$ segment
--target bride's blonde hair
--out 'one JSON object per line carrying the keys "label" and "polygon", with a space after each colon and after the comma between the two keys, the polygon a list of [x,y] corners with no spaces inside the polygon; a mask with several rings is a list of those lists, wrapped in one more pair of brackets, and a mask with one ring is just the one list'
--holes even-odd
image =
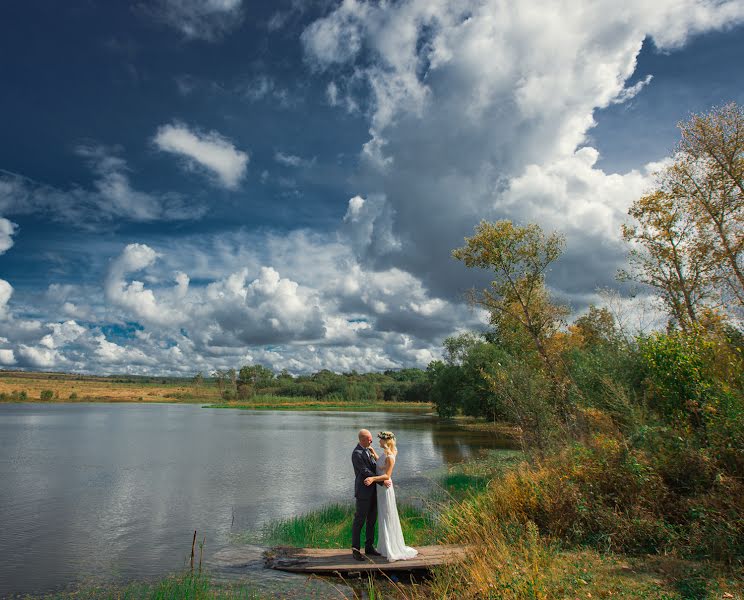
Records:
{"label": "bride's blonde hair", "polygon": [[389,439],[381,439],[380,444],[384,451],[387,456],[391,455],[395,456],[397,453],[396,443],[394,437]]}

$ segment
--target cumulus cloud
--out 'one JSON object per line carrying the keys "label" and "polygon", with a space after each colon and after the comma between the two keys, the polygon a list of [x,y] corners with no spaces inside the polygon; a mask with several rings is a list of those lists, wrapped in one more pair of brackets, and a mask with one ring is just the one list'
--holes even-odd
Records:
{"label": "cumulus cloud", "polygon": [[12,349],[0,349],[0,364],[7,366],[12,366],[16,364],[14,353]]}
{"label": "cumulus cloud", "polygon": [[236,189],[245,174],[249,158],[248,154],[236,148],[230,141],[215,131],[207,132],[193,131],[185,124],[176,122],[172,124],[164,125],[158,129],[153,141],[160,150],[175,154],[185,159],[184,163],[188,169],[193,169],[198,166],[204,169],[209,173],[216,177],[216,181],[224,187],[230,189]]}
{"label": "cumulus cloud", "polygon": [[177,30],[187,39],[197,39],[209,41],[216,41],[237,27],[243,19],[242,0],[155,0],[154,2],[142,3],[138,7],[143,13]]}
{"label": "cumulus cloud", "polygon": [[[554,275],[550,283],[563,294],[579,299],[581,290],[609,280],[626,253],[619,242],[618,217],[642,187],[646,172],[606,173],[596,168],[596,151],[584,147],[597,110],[629,99],[643,90],[650,77],[628,87],[644,39],[651,38],[660,49],[672,50],[697,33],[732,26],[744,20],[744,4],[732,1],[663,0],[652,5],[636,0],[624,4],[621,11],[610,1],[547,4],[535,0],[508,4],[495,0],[458,2],[419,0],[385,3],[345,0],[305,29],[302,38],[306,59],[313,69],[329,72],[328,100],[337,105],[343,88],[367,108],[370,138],[359,150],[363,161],[361,198],[367,201],[348,206],[347,223],[358,227],[355,248],[365,266],[396,268],[419,277],[434,295],[453,298],[477,278],[448,256],[480,219],[511,218],[520,222],[535,221],[547,227],[561,227],[569,234],[568,247],[575,257],[592,257],[581,267],[579,280],[566,269],[580,267],[567,256],[561,278]],[[378,222],[396,235],[397,247],[367,243]],[[371,197],[381,198],[372,214],[365,215]]]}
{"label": "cumulus cloud", "polygon": [[4,218],[0,217],[0,255],[3,254],[13,246],[13,236],[17,228],[16,224]]}
{"label": "cumulus cloud", "polygon": [[343,220],[346,227],[345,231],[356,253],[360,255],[371,253],[379,257],[399,249],[401,245],[400,241],[395,235],[393,231],[394,211],[383,195],[373,195],[365,199],[357,195],[349,200],[347,210]]}
{"label": "cumulus cloud", "polygon": [[[113,304],[128,311],[132,315],[147,322],[157,324],[178,324],[184,320],[184,315],[180,314],[175,307],[166,306],[158,302],[153,291],[145,288],[144,283],[136,280],[126,281],[127,274],[143,270],[152,265],[158,257],[157,253],[147,245],[135,243],[126,246],[121,254],[112,261],[105,283],[105,294],[108,301]],[[182,295],[184,284],[182,280],[177,283],[177,295]]]}
{"label": "cumulus cloud", "polygon": [[7,314],[7,306],[10,299],[13,293],[13,288],[11,284],[6,280],[0,279],[0,318],[4,318]]}
{"label": "cumulus cloud", "polygon": [[212,314],[220,329],[220,333],[210,338],[210,343],[224,346],[285,343],[294,340],[310,340],[323,338],[325,331],[321,310],[311,290],[301,288],[297,282],[281,277],[277,271],[270,267],[262,267],[259,276],[246,285],[248,273],[244,271],[234,274],[226,279],[209,285],[206,292]]}

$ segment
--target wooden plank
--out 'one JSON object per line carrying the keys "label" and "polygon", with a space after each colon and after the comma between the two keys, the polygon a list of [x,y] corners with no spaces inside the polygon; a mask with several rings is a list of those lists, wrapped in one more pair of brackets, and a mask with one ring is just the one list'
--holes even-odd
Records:
{"label": "wooden plank", "polygon": [[438,545],[418,547],[419,554],[412,559],[389,562],[383,557],[365,557],[365,561],[357,561],[353,557],[350,549],[286,548],[288,547],[275,548],[265,553],[265,565],[270,568],[297,573],[316,573],[323,574],[378,571],[402,571],[425,570],[435,566],[460,560],[464,557],[467,551],[467,546],[457,545]]}

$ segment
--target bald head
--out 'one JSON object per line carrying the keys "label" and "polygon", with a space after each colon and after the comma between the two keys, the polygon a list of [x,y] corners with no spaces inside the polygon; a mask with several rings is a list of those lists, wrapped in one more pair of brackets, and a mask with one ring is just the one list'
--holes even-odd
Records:
{"label": "bald head", "polygon": [[365,448],[369,447],[372,443],[372,436],[369,431],[365,429],[361,429],[358,433],[358,437],[360,445]]}

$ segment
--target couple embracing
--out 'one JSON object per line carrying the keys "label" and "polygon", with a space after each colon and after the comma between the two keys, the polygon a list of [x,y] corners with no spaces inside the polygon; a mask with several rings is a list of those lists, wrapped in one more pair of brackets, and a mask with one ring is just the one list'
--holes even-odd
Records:
{"label": "couple embracing", "polygon": [[[366,560],[360,549],[361,529],[366,522],[366,534],[365,552],[367,556],[382,556],[391,561],[411,559],[418,554],[417,550],[405,545],[397,509],[392,477],[397,455],[395,436],[392,432],[381,431],[378,435],[381,451],[379,455],[372,446],[373,437],[367,429],[361,429],[358,435],[359,442],[352,454],[352,462],[355,474],[355,487],[356,509],[352,531],[352,550],[354,558],[361,561]],[[374,547],[375,522],[378,521],[378,547]]]}

